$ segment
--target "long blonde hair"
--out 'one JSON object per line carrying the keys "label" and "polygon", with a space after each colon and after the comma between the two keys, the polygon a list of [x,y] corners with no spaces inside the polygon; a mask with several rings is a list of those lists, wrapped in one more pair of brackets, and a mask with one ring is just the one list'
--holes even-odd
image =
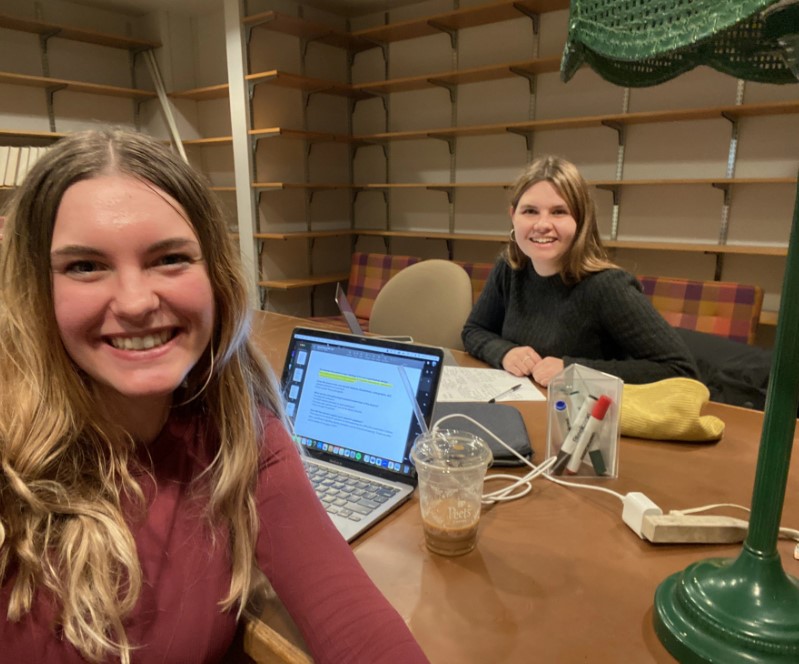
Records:
{"label": "long blonde hair", "polygon": [[38,162],[11,198],[0,257],[0,583],[14,576],[7,618],[16,621],[30,611],[37,591],[52,594],[60,608],[59,620],[66,638],[88,659],[96,662],[112,654],[127,662],[133,647],[124,631],[124,619],[136,604],[141,586],[141,570],[133,537],[122,512],[122,499],[126,496],[142,505],[143,493],[131,471],[133,443],[129,435],[102,415],[92,383],[84,378],[61,344],[54,313],[49,256],[55,217],[64,192],[71,184],[105,173],[127,174],[159,187],[182,205],[200,241],[215,299],[216,318],[210,347],[190,373],[175,402],[194,398],[191,407],[201,411],[219,437],[219,450],[206,474],[209,490],[208,517],[229,530],[233,580],[219,610],[241,609],[253,587],[254,548],[259,523],[253,495],[263,433],[259,409],[266,408],[285,421],[278,386],[266,362],[249,340],[250,320],[245,279],[219,207],[203,178],[166,148],[147,136],[121,130],[100,130],[73,134],[61,140]]}
{"label": "long blonde hair", "polygon": [[[511,211],[515,211],[520,199],[529,188],[541,181],[548,181],[568,205],[569,211],[576,223],[576,232],[573,242],[564,259],[560,272],[561,278],[568,284],[577,283],[591,273],[618,267],[610,261],[602,244],[597,225],[595,205],[589,191],[588,185],[574,164],[564,159],[552,155],[541,157],[530,163],[518,176],[511,188]],[[521,269],[529,260],[512,238],[502,255],[512,268]]]}

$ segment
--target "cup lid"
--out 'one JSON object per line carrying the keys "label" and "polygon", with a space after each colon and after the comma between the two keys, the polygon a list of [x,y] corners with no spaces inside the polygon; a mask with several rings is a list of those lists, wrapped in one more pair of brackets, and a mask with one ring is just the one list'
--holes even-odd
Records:
{"label": "cup lid", "polygon": [[463,431],[434,429],[417,437],[410,454],[411,460],[417,468],[421,465],[454,470],[460,469],[467,470],[482,466],[486,469],[493,460],[493,455],[489,446],[479,437],[471,433]]}

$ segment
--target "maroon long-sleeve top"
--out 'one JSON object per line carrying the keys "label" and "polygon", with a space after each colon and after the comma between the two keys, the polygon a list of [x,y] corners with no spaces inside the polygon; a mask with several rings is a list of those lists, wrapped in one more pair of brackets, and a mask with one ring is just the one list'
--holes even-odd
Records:
{"label": "maroon long-sleeve top", "polygon": [[[199,416],[174,413],[148,451],[153,471],[139,477],[147,498],[147,511],[137,517],[131,508],[130,526],[136,541],[144,582],[137,606],[125,623],[128,637],[135,646],[131,661],[143,664],[157,663],[194,664],[218,661],[229,648],[236,630],[235,615],[218,607],[228,590],[231,576],[227,536],[223,528],[212,533],[204,514],[203,491],[190,491],[190,481],[207,466],[215,447],[212,436],[206,436]],[[411,664],[428,662],[401,618],[372,583],[324,511],[306,477],[297,450],[279,420],[268,415],[256,494],[261,529],[257,542],[257,561],[302,633],[316,663]],[[37,593],[31,613],[14,623],[5,620],[12,578],[7,578],[0,589],[0,646],[3,661],[71,664],[85,661],[54,626],[55,610],[43,591]]]}

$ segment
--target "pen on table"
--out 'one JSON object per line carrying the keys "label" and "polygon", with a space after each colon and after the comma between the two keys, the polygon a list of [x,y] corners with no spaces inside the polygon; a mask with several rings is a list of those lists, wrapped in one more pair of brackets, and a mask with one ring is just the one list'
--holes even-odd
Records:
{"label": "pen on table", "polygon": [[495,403],[499,399],[508,395],[516,391],[522,387],[522,383],[519,383],[488,400],[488,403]]}

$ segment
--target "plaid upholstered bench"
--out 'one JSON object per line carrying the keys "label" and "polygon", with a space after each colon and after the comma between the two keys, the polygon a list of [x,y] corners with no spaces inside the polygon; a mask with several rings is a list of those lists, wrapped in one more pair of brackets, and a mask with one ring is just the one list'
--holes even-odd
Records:
{"label": "plaid upholstered bench", "polygon": [[[350,270],[346,290],[347,297],[356,316],[364,329],[368,331],[368,324],[374,302],[378,293],[388,280],[401,270],[408,266],[421,261],[421,257],[401,255],[394,255],[366,252],[356,252],[352,254]],[[346,323],[340,315],[331,317],[318,317],[313,320],[323,320],[329,323],[339,323],[346,328]]]}
{"label": "plaid upholstered bench", "polygon": [[[346,288],[347,297],[362,327],[367,330],[374,302],[380,290],[391,277],[404,268],[424,260],[420,257],[404,255],[394,255],[366,252],[355,252],[352,256],[349,276]],[[453,261],[465,269],[470,278],[475,302],[480,294],[494,265],[488,262]],[[343,316],[325,316],[311,319],[346,326]]]}
{"label": "plaid upholstered bench", "polygon": [[454,261],[457,264],[464,268],[469,276],[472,283],[473,295],[473,301],[476,301],[483,289],[490,273],[494,266],[494,263],[484,262],[476,262]]}
{"label": "plaid upholstered bench", "polygon": [[763,290],[757,286],[730,282],[700,281],[654,276],[639,275],[638,279],[645,293],[655,307],[672,326],[712,334],[748,344],[754,343],[763,300]]}

